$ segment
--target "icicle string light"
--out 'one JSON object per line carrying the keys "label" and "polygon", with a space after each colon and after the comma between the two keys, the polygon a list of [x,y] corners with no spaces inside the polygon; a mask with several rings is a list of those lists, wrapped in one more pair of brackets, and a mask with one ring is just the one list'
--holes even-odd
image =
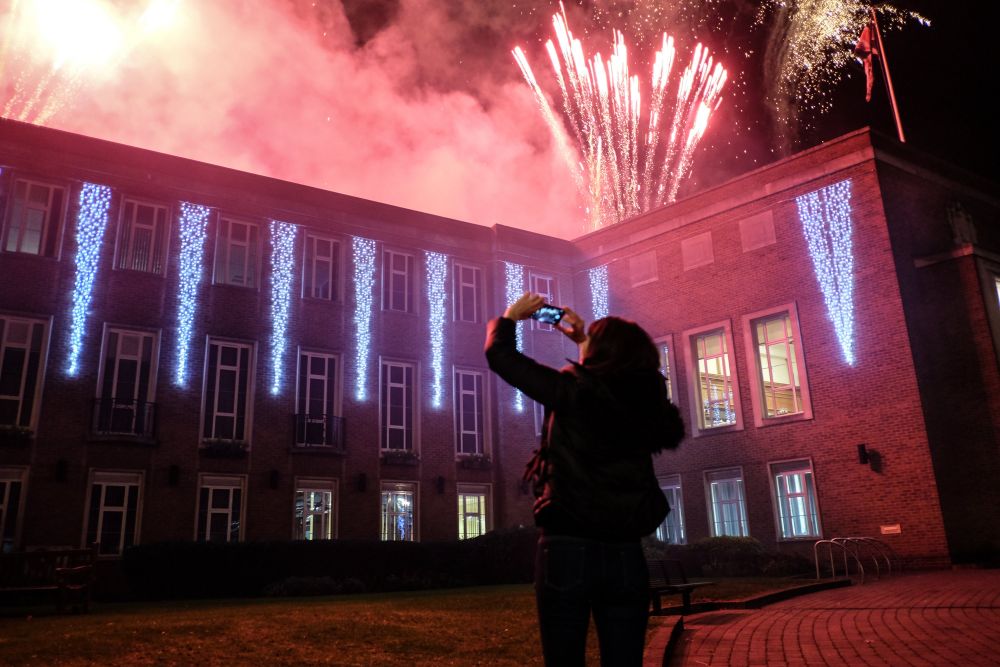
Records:
{"label": "icicle string light", "polygon": [[852,366],[855,361],[854,336],[853,272],[854,268],[852,237],[851,181],[847,179],[796,198],[799,216],[820,287],[846,362]]}
{"label": "icicle string light", "polygon": [[352,249],[354,265],[355,301],[354,323],[356,330],[356,397],[359,402],[367,399],[367,386],[369,354],[371,342],[371,325],[375,279],[376,244],[374,240],[358,237],[352,237]]}
{"label": "icicle string light", "polygon": [[444,254],[429,251],[425,253],[426,259],[427,293],[429,308],[429,330],[431,346],[432,390],[431,401],[434,408],[441,408],[443,401],[443,345],[445,318],[446,284],[448,256]]}
{"label": "icicle string light", "polygon": [[591,292],[593,316],[594,321],[605,317],[609,314],[608,295],[608,269],[607,265],[604,265],[592,268],[588,271]]}
{"label": "icicle string light", "polygon": [[72,299],[73,303],[71,316],[68,375],[75,376],[79,373],[79,361],[85,333],[87,315],[91,301],[94,282],[99,268],[101,246],[107,225],[112,190],[106,186],[89,183],[84,183],[80,192],[76,234],[77,249],[76,258],[76,274]]}
{"label": "icicle string light", "polygon": [[271,390],[272,395],[279,395],[283,374],[283,359],[287,345],[287,332],[289,317],[289,308],[292,290],[294,263],[294,250],[297,228],[294,224],[271,220],[270,231],[272,251],[271,258],[272,279],[271,294],[272,335],[271,345],[273,374]]}
{"label": "icicle string light", "polygon": [[175,381],[176,386],[185,386],[187,377],[187,367],[195,317],[198,305],[198,295],[201,279],[208,220],[210,209],[206,206],[182,202],[179,223],[180,248],[179,261],[179,297],[177,339],[177,363]]}
{"label": "icicle string light", "polygon": [[[512,305],[524,292],[524,266],[515,263],[505,262],[505,273],[506,281],[505,286],[506,306]],[[519,320],[516,324],[516,346],[519,351],[523,351],[524,346],[523,341],[524,322]],[[522,412],[524,408],[524,402],[522,392],[515,390],[514,395],[514,407],[517,412]]]}

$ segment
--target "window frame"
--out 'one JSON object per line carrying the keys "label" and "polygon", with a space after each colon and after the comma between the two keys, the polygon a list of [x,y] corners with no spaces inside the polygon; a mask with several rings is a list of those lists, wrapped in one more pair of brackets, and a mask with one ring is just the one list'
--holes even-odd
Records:
{"label": "window frame", "polygon": [[[481,266],[456,260],[453,264],[452,278],[453,314],[452,320],[457,323],[478,325],[483,323],[485,318],[484,277],[485,273]],[[464,287],[469,285],[462,280],[462,270],[471,270],[475,277],[472,285],[474,298],[473,311],[473,319],[465,319],[466,310],[463,297]]]}
{"label": "window frame", "polygon": [[[66,222],[69,212],[69,204],[71,188],[66,185],[60,185],[49,181],[28,176],[15,176],[11,180],[7,207],[0,243],[0,252],[15,253],[60,260],[65,231]],[[26,195],[33,184],[50,188],[49,198],[42,233],[39,242],[39,252],[28,252],[20,249],[23,243],[23,225],[19,225],[18,249],[8,250],[9,237],[15,213],[17,185],[20,181],[26,183]],[[62,201],[54,207],[52,200],[55,189],[62,190]],[[46,243],[54,233],[51,255],[45,252]]]}
{"label": "window frame", "polygon": [[[379,449],[380,453],[400,451],[407,451],[419,456],[420,430],[420,394],[419,390],[420,382],[419,366],[417,362],[388,357],[380,357],[379,364]],[[404,367],[404,383],[405,381],[405,369],[410,368],[412,375],[412,386],[410,390],[411,408],[410,448],[391,448],[387,446],[389,423],[386,409],[388,397],[383,395],[387,381],[386,374],[388,366]],[[404,443],[406,438],[406,427],[404,423]],[[406,410],[404,405],[404,421]]]}
{"label": "window frame", "polygon": [[[457,537],[460,540],[478,537],[493,529],[492,484],[486,483],[456,483],[456,496],[459,527]],[[463,496],[474,496],[481,496],[483,509],[479,514],[482,522],[482,530],[476,535],[464,534],[465,523],[463,519],[469,515],[463,511]]]}
{"label": "window frame", "polygon": [[[487,372],[480,369],[455,366],[452,373],[453,383],[453,396],[454,440],[455,454],[457,459],[473,456],[491,456],[490,434]],[[468,452],[462,451],[462,437],[467,431],[460,430],[463,424],[460,400],[465,391],[461,384],[460,375],[467,375],[479,378],[479,388],[481,393],[478,397],[478,408],[480,412],[477,425],[481,424],[482,432],[477,433],[480,445],[477,452]]]}
{"label": "window frame", "polygon": [[[686,525],[683,507],[683,488],[680,474],[676,473],[668,475],[657,475],[657,481],[659,486],[664,492],[667,497],[671,511],[655,532],[657,539],[666,543],[684,545],[688,543]],[[675,517],[677,529],[681,541],[673,542],[662,539],[661,534],[666,533],[671,516]],[[667,489],[676,489],[675,493],[667,493]]]}
{"label": "window frame", "polygon": [[710,537],[730,536],[724,533],[718,533],[716,527],[716,509],[711,486],[712,482],[736,480],[739,482],[739,497],[737,503],[741,533],[735,537],[751,537],[749,526],[748,510],[746,492],[746,479],[742,466],[728,466],[730,467],[712,469],[704,471],[704,483],[706,498],[707,516],[709,527],[709,533]]}
{"label": "window frame", "polygon": [[[206,335],[205,355],[204,360],[202,388],[202,401],[199,425],[199,439],[203,447],[206,442],[216,441],[242,443],[248,450],[252,439],[255,391],[256,343]],[[208,415],[208,389],[211,349],[213,344],[229,346],[248,350],[244,427],[244,435],[243,439],[233,438],[224,438],[214,435],[206,435],[205,421]],[[213,397],[216,404],[218,403],[218,380],[219,368],[216,366],[216,381]],[[213,407],[213,434],[216,430],[215,421],[218,414]],[[236,420],[239,414],[238,409],[234,414],[234,436],[236,428]],[[236,391],[238,397],[239,389],[239,383],[237,383]]]}
{"label": "window frame", "polygon": [[[203,489],[220,489],[239,490],[240,494],[238,519],[239,525],[236,542],[244,542],[245,536],[247,493],[247,474],[229,474],[199,473],[195,506],[194,527],[194,542],[212,542],[207,538],[210,534],[211,520],[211,507],[206,508],[206,520],[205,525],[206,537],[203,541],[199,537],[201,506],[201,493]],[[230,504],[228,510],[230,517],[226,543],[232,542],[232,514],[235,504],[230,494]],[[211,504],[211,490],[207,501]]]}
{"label": "window frame", "polygon": [[[420,488],[420,482],[416,481],[390,480],[382,480],[380,484],[379,505],[380,526],[379,531],[379,538],[381,542],[400,541],[420,542],[419,522]],[[411,516],[411,538],[402,540],[387,537],[385,507],[383,497],[385,493],[394,491],[399,492],[412,492],[413,502]]]}
{"label": "window frame", "polygon": [[[327,397],[324,403],[331,411],[323,414],[329,417],[341,418],[343,414],[343,370],[342,355],[336,352],[332,352],[299,346],[296,355],[295,408],[294,415],[308,415],[312,413],[302,412],[308,405],[308,399],[302,395],[303,383],[303,358],[324,358],[328,364],[332,360],[335,365],[331,388],[329,372],[325,377]],[[324,428],[330,428],[334,425],[327,419]],[[306,384],[307,394],[311,393],[308,378]],[[309,370],[308,377],[314,377]],[[328,396],[332,390],[333,396]],[[298,432],[296,432],[296,441],[298,438]]]}
{"label": "window frame", "polygon": [[[687,330],[682,333],[684,344],[684,359],[686,367],[691,369],[687,383],[687,391],[690,404],[689,410],[691,435],[696,438],[713,434],[744,430],[740,392],[740,386],[731,321],[726,320]],[[730,385],[732,389],[732,400],[735,416],[735,423],[711,427],[703,426],[704,412],[702,404],[700,385],[700,373],[697,353],[694,348],[698,337],[722,330],[729,357],[728,364],[730,372]]]}
{"label": "window frame", "polygon": [[[4,493],[0,495],[0,553],[19,549],[21,545],[25,510],[25,503],[28,480],[28,466],[0,466],[0,481],[5,484]],[[12,487],[14,483],[19,484],[17,497],[12,516],[11,507]],[[9,539],[10,549],[4,549],[4,542]],[[5,537],[9,533],[9,537]]]}
{"label": "window frame", "polygon": [[[414,253],[383,247],[381,255],[382,259],[381,275],[382,279],[381,293],[382,311],[399,313],[418,314],[416,259]],[[390,274],[399,275],[392,266],[391,258],[395,256],[406,257],[405,286],[404,294],[406,302],[403,309],[394,307],[392,283],[390,281]]]}
{"label": "window frame", "polygon": [[[13,346],[7,343],[7,335],[12,321],[28,323],[29,328],[27,348],[26,367],[22,371],[21,383],[18,396],[19,403],[17,420],[12,424],[0,426],[26,428],[35,433],[39,422],[45,378],[48,365],[47,361],[52,327],[52,317],[44,318],[17,315],[0,312],[0,371],[2,371],[6,349]],[[23,411],[25,386],[29,379],[26,371],[31,362],[31,341],[35,325],[42,326],[37,354],[37,364],[31,401],[31,412],[27,424],[23,422],[20,415]]]}
{"label": "window frame", "polygon": [[[115,271],[130,271],[161,276],[166,275],[169,253],[172,212],[168,205],[160,204],[139,198],[126,196],[122,198],[119,209],[117,230],[115,242],[114,267]],[[127,257],[134,257],[134,227],[130,236],[131,250],[126,257],[122,240],[124,231],[126,227],[126,212],[130,204],[134,206],[131,223],[133,227],[139,206],[151,207],[162,214],[162,221],[163,228],[159,237],[161,255],[158,270],[138,268],[121,265]],[[151,251],[149,261],[155,266],[158,260],[152,255],[156,254]],[[156,235],[154,222],[153,243],[153,248],[156,248]]]}
{"label": "window frame", "polygon": [[[542,295],[546,303],[558,306],[560,300],[558,293],[558,283],[555,275],[529,271],[528,278],[529,291]],[[556,331],[552,325],[541,322],[533,318],[529,318],[532,330],[547,332]],[[549,289],[545,291],[540,290],[538,283],[543,280],[549,283]]]}
{"label": "window frame", "polygon": [[[215,251],[213,271],[213,285],[225,285],[256,290],[260,290],[260,282],[262,259],[262,227],[259,223],[236,217],[221,214],[216,217],[217,223]],[[241,283],[230,280],[233,245],[232,232],[234,224],[243,226],[248,229],[248,237],[251,229],[255,231],[255,237],[252,243],[249,237],[245,245],[249,251],[244,262],[244,281]],[[219,276],[221,268],[224,274]],[[252,264],[252,271],[248,270]]]}
{"label": "window frame", "polygon": [[[115,325],[110,323],[105,323],[102,335],[95,400],[100,401],[108,400],[116,403],[119,399],[114,388],[109,396],[104,396],[104,385],[108,353],[110,348],[110,336],[114,333],[119,335],[118,344],[120,347],[122,334],[137,335],[143,338],[151,338],[148,376],[146,384],[144,404],[152,404],[156,402],[156,393],[158,370],[160,335],[160,330],[154,330]],[[115,365],[117,370],[120,358],[116,349]],[[117,374],[112,382],[117,386],[118,379]],[[132,402],[138,401],[139,397],[133,397]],[[131,434],[136,434],[134,427]],[[138,390],[140,383],[136,382]],[[136,411],[142,408],[138,405]]]}
{"label": "window frame", "polygon": [[[84,507],[83,528],[81,539],[81,547],[86,549],[92,541],[100,544],[98,557],[105,559],[120,559],[126,547],[141,544],[141,534],[145,473],[140,470],[110,470],[91,468],[88,475],[88,483]],[[131,544],[124,544],[127,531],[129,491],[126,490],[125,505],[121,507],[106,507],[103,501],[108,486],[123,486],[128,489],[134,487],[136,508],[134,517],[133,536]],[[101,538],[105,512],[120,510],[124,512],[117,548],[114,552],[104,552]],[[102,496],[97,509],[97,525],[94,529],[95,536],[93,540],[88,539],[91,531],[91,515],[95,486],[100,486]]]}
{"label": "window frame", "polygon": [[[344,263],[343,259],[344,245],[343,240],[339,237],[307,231],[302,252],[303,261],[302,266],[302,290],[301,297],[305,299],[324,302],[342,303],[344,286],[343,273]],[[332,285],[329,297],[317,296],[315,292],[315,266],[316,262],[315,243],[320,241],[329,242],[333,245],[329,276]],[[310,267],[310,257],[312,262]]]}
{"label": "window frame", "polygon": [[[677,404],[677,391],[678,387],[677,380],[676,357],[676,352],[674,344],[674,336],[671,334],[664,334],[654,339],[660,361],[660,371],[667,381],[667,386],[668,398],[672,403]],[[663,354],[665,347],[668,354]]]}
{"label": "window frame", "polygon": [[[293,507],[292,540],[314,541],[337,540],[339,535],[339,513],[340,505],[338,493],[338,480],[334,478],[296,477],[294,484]],[[299,493],[315,492],[330,493],[329,531],[330,537],[316,538],[310,540],[304,536],[298,524],[297,504]],[[303,522],[305,516],[305,512],[303,512]]]}
{"label": "window frame", "polygon": [[[814,541],[823,538],[823,530],[816,478],[812,457],[788,459],[769,462],[767,467],[772,499],[772,512],[774,517],[776,541],[789,542]],[[811,498],[806,491],[807,500],[811,501],[813,512],[811,518],[815,532],[811,534],[798,536],[785,536],[782,513],[781,499],[778,494],[777,476],[790,472],[796,473],[805,472],[811,477]]]}
{"label": "window frame", "polygon": [[[742,329],[744,337],[745,352],[748,360],[748,370],[752,370],[753,374],[750,383],[754,423],[756,427],[770,426],[797,421],[810,420],[813,416],[801,334],[796,306],[794,302],[748,314],[742,317]],[[795,365],[799,380],[799,399],[803,409],[799,412],[771,417],[765,416],[766,410],[764,403],[763,372],[760,361],[755,324],[761,320],[772,319],[786,312],[790,321],[795,353]]]}

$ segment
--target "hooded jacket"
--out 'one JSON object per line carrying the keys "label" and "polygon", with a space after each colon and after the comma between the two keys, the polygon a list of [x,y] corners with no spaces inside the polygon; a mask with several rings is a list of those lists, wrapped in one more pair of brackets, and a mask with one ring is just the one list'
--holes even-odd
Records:
{"label": "hooded jacket", "polygon": [[665,379],[655,370],[621,373],[599,373],[583,364],[571,363],[560,371],[538,363],[516,350],[516,322],[499,317],[488,324],[485,352],[491,369],[507,382],[546,408],[541,446],[525,474],[535,482],[534,522],[548,534],[569,535],[609,541],[632,540],[649,533],[647,516],[652,493],[662,499],[653,471],[652,454],[667,448],[676,448],[685,433],[678,409],[667,399]]}

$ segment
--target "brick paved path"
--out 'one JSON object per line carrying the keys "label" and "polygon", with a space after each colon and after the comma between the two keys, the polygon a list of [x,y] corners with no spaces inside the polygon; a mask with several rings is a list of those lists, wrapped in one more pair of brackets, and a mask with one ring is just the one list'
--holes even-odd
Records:
{"label": "brick paved path", "polygon": [[684,617],[684,630],[669,664],[676,667],[690,665],[832,665],[853,667],[858,665],[927,666],[963,666],[1000,665],[1000,570],[963,570],[899,575],[868,583],[811,594],[751,611],[716,611]]}

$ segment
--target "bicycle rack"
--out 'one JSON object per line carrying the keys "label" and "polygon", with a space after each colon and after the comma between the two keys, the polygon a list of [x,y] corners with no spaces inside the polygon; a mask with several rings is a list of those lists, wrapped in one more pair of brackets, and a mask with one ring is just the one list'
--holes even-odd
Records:
{"label": "bicycle rack", "polygon": [[875,538],[864,536],[859,537],[837,537],[818,541],[814,543],[814,560],[816,564],[816,576],[817,580],[821,579],[820,566],[820,545],[826,545],[830,561],[831,577],[836,578],[836,563],[834,557],[834,547],[838,547],[843,555],[844,571],[844,576],[850,577],[850,559],[857,564],[857,572],[860,577],[860,583],[864,584],[865,572],[863,560],[871,559],[876,579],[881,578],[882,572],[882,564],[884,563],[887,576],[891,575],[894,561],[899,570],[898,559],[895,553],[889,545]]}

